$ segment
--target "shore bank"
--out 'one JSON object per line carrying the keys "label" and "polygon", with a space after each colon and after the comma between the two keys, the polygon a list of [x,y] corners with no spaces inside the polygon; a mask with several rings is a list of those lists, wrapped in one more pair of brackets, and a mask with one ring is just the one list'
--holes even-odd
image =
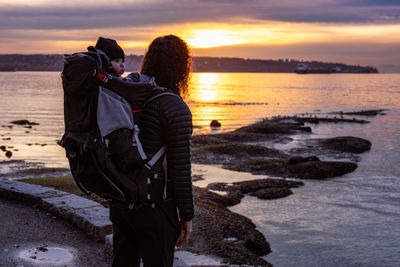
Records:
{"label": "shore bank", "polygon": [[[312,138],[312,122],[304,119],[299,120],[294,117],[278,117],[270,120],[266,119],[230,132],[218,134],[199,135],[193,136],[193,149],[192,158],[194,163],[210,165],[218,165],[225,169],[275,177],[275,179],[268,178],[239,182],[231,182],[227,176],[224,182],[212,183],[202,190],[203,198],[211,199],[226,207],[237,205],[246,194],[260,199],[274,199],[288,196],[293,193],[290,188],[302,186],[304,184],[297,179],[311,179],[320,180],[340,176],[355,170],[359,159],[358,154],[370,151],[372,144],[369,140],[351,136],[340,136],[331,138],[319,139]],[[333,128],[338,123],[368,123],[368,121],[348,118],[321,119],[313,117],[320,123],[332,123]],[[293,141],[292,136],[300,133],[311,138],[306,138],[289,149],[280,149]],[[380,114],[383,110],[367,111],[368,116],[385,115]],[[353,112],[353,116],[365,116],[365,112]]]}

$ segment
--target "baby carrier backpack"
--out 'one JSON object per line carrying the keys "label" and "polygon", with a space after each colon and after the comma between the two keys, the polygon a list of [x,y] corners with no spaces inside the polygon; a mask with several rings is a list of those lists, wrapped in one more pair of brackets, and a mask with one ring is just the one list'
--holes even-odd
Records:
{"label": "baby carrier backpack", "polygon": [[[151,168],[166,152],[166,146],[161,147],[152,157],[148,158],[142,148],[139,138],[139,131],[138,122],[140,112],[133,113],[133,109],[138,112],[143,109],[146,104],[164,95],[175,95],[156,85],[153,80],[146,82],[126,82],[108,75],[105,80],[103,75],[97,75],[111,90],[99,86],[94,80],[95,70],[106,68],[103,63],[108,58],[99,51],[95,51],[91,51],[70,55],[66,55],[62,75],[62,79],[64,95],[64,112],[65,132],[61,140],[60,145],[65,148],[72,175],[78,187],[86,194],[94,193],[106,199],[119,203],[126,204],[131,208],[151,199],[149,188],[150,181],[148,174]],[[109,154],[106,142],[106,136],[116,130],[126,128],[133,131],[132,149],[137,150],[137,162],[129,173],[124,173],[119,170]],[[137,106],[133,107],[122,97],[113,90],[113,86],[122,93],[128,92],[132,93],[149,92],[145,102]],[[167,178],[165,177],[164,199],[166,196],[166,184]],[[166,177],[166,160],[164,160],[164,168]]]}

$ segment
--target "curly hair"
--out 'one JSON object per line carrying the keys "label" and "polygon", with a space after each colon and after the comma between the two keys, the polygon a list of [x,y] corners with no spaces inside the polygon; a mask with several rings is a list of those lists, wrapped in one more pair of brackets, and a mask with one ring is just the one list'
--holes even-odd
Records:
{"label": "curly hair", "polygon": [[188,93],[188,85],[190,76],[192,59],[187,43],[180,38],[174,35],[167,35],[154,39],[151,44],[150,44],[142,62],[142,64],[140,72],[151,77],[155,77],[155,80],[158,85],[169,89],[180,96],[186,96]]}

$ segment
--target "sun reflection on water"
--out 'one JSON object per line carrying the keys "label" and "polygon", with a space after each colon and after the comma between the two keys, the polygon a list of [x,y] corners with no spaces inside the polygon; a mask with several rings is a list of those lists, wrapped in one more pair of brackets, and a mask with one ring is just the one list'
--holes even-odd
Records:
{"label": "sun reflection on water", "polygon": [[218,101],[219,96],[218,91],[219,93],[218,87],[221,80],[221,76],[217,73],[198,73],[197,75],[193,75],[191,85],[197,89],[191,95],[191,100],[199,102],[213,102]]}
{"label": "sun reflection on water", "polygon": [[[389,90],[380,90],[388,79],[387,75],[373,75],[351,74],[347,75],[335,74],[302,76],[296,74],[274,73],[192,73],[189,98],[185,99],[188,103],[193,115],[193,123],[196,127],[195,133],[204,133],[212,131],[209,125],[212,120],[217,120],[223,124],[219,131],[225,132],[267,117],[282,115],[292,115],[298,113],[313,112],[317,110],[326,112],[338,110],[353,110],[388,107],[393,108],[399,105]],[[391,75],[394,85],[399,83],[398,76]]]}

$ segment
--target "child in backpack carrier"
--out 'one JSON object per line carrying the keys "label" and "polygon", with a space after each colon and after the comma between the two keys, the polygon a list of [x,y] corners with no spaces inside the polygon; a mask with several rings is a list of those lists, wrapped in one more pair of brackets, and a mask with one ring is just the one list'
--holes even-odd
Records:
{"label": "child in backpack carrier", "polygon": [[[153,89],[157,87],[153,79],[145,75],[141,75],[138,73],[131,73],[127,78],[119,78],[125,72],[124,61],[124,53],[116,41],[111,39],[100,37],[95,47],[100,55],[103,51],[111,62],[111,66],[103,61],[103,65],[108,66],[108,71],[118,76],[118,80],[127,82],[125,88],[121,82],[118,87],[118,94],[106,88],[100,86],[97,112],[97,121],[100,133],[103,137],[110,156],[119,171],[128,175],[130,180],[134,180],[133,176],[140,174],[143,166],[150,169],[154,163],[163,156],[165,152],[165,148],[160,148],[159,152],[152,156],[151,159],[147,157],[139,139],[139,124],[141,110],[145,102],[151,98],[157,92],[161,92]],[[142,201],[144,192],[147,199],[147,184],[143,187],[136,178],[137,192],[141,187],[141,197]],[[135,192],[129,192],[134,196],[139,195]],[[115,80],[115,76],[111,79]]]}
{"label": "child in backpack carrier", "polygon": [[[130,147],[132,144],[132,129],[124,128],[126,127],[120,128],[113,126],[115,130],[109,133],[104,137],[111,156],[120,171],[127,173],[132,166],[133,162],[137,163],[141,161],[136,159],[140,158],[133,149],[130,153],[122,153],[121,149],[124,147]],[[124,59],[125,59],[123,50],[114,39],[99,37],[95,47],[98,53],[104,53],[110,61],[108,65],[108,72],[119,77],[125,72]],[[113,115],[109,114],[108,116],[113,122],[109,120],[103,121],[98,121],[100,128],[102,123],[105,123],[109,125],[119,120],[116,117],[125,115],[121,114],[115,114]],[[101,116],[98,110],[98,116],[100,116],[100,120],[107,116]],[[124,125],[124,123],[117,122],[116,124]],[[101,88],[101,90],[106,90],[108,89]],[[107,62],[103,62],[103,64],[107,64]],[[133,153],[136,155],[128,155]],[[99,105],[101,105],[100,101],[99,99]],[[114,113],[118,112],[116,109]]]}
{"label": "child in backpack carrier", "polygon": [[96,49],[101,51],[105,53],[110,61],[112,68],[110,71],[113,71],[116,75],[120,77],[125,71],[124,58],[125,60],[123,49],[119,46],[115,40],[107,38],[101,37],[100,36],[95,46]]}

